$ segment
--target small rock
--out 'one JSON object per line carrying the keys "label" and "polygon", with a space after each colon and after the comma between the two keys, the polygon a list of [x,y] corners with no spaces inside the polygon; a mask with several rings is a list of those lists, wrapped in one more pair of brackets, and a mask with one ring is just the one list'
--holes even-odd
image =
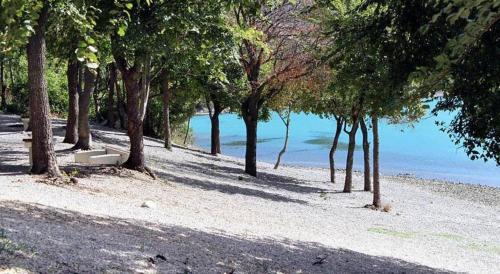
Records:
{"label": "small rock", "polygon": [[242,176],[238,176],[238,180],[242,181],[243,179],[243,177]]}
{"label": "small rock", "polygon": [[76,185],[77,183],[78,185],[78,179],[74,177],[71,177],[70,180],[71,183]]}
{"label": "small rock", "polygon": [[141,206],[141,207],[146,208],[156,208],[156,204],[152,201],[145,201]]}

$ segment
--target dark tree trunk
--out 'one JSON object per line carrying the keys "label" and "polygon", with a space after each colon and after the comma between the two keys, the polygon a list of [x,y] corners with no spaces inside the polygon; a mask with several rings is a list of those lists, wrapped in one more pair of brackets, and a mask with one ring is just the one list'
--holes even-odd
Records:
{"label": "dark tree trunk", "polygon": [[349,193],[352,192],[352,179],[353,169],[354,155],[356,143],[356,139],[355,138],[359,124],[358,118],[355,115],[352,120],[353,120],[353,122],[351,130],[349,133],[349,140],[347,157],[346,166],[346,171],[345,182],[343,192]]}
{"label": "dark tree trunk", "polygon": [[84,76],[84,87],[82,92],[80,93],[79,98],[78,132],[78,140],[73,149],[78,149],[87,150],[91,149],[91,137],[89,121],[89,108],[91,95],[94,90],[96,81],[97,73],[85,67]]}
{"label": "dark tree trunk", "polygon": [[220,134],[220,125],[219,118],[220,114],[223,110],[223,109],[220,103],[217,99],[213,98],[212,97],[213,109],[213,113],[212,110],[210,115],[211,125],[211,153],[212,155],[216,155],[221,153]]}
{"label": "dark tree trunk", "polygon": [[122,90],[120,83],[117,80],[116,84],[117,102],[116,101],[117,105],[118,114],[120,122],[120,127],[123,129],[127,128],[128,120],[127,118],[126,107]]}
{"label": "dark tree trunk", "polygon": [[6,88],[4,82],[4,58],[1,54],[0,56],[0,84],[1,100],[1,104],[0,106],[1,110],[5,110],[7,106],[7,101],[6,103],[7,98],[6,93]]}
{"label": "dark tree trunk", "polygon": [[67,73],[68,87],[69,104],[67,121],[66,126],[66,130],[65,137],[63,141],[65,143],[75,144],[78,140],[78,114],[79,108],[78,104],[79,96],[78,78],[79,68],[77,60],[71,57],[68,61]]}
{"label": "dark tree trunk", "polygon": [[[149,136],[155,138],[157,137],[153,126],[153,121],[151,116],[151,112],[150,108],[146,108],[146,113],[144,118],[144,122],[143,131],[145,136]],[[149,102],[148,103],[149,105]]]}
{"label": "dark tree trunk", "polygon": [[115,58],[116,64],[120,71],[125,84],[127,104],[127,132],[130,139],[130,150],[129,157],[123,165],[126,168],[148,173],[154,177],[154,174],[146,167],[145,162],[143,138],[143,132],[144,120],[149,94],[151,57],[147,54],[142,56],[136,56],[135,62],[133,67],[129,67],[128,63],[124,57],[119,55],[119,53],[115,53]]}
{"label": "dark tree trunk", "polygon": [[185,135],[183,143],[184,146],[188,145],[187,144],[188,137],[189,135],[190,127],[191,117],[189,117],[187,123]]}
{"label": "dark tree trunk", "polygon": [[257,145],[257,137],[258,115],[258,105],[256,101],[253,97],[249,97],[242,105],[242,113],[246,128],[246,143],[245,166],[245,173],[246,173],[252,176],[257,176],[257,163],[256,159]]}
{"label": "dark tree trunk", "polygon": [[94,88],[94,92],[92,92],[92,96],[94,101],[94,105],[95,111],[96,119],[100,124],[103,120],[103,117],[102,117],[99,99],[98,93],[98,89],[100,78],[100,72],[98,69],[96,72],[96,76],[94,80],[95,81]]}
{"label": "dark tree trunk", "polygon": [[333,184],[334,183],[336,182],[335,177],[335,153],[338,147],[339,138],[342,131],[342,128],[344,123],[344,119],[341,117],[335,117],[336,121],[336,129],[335,134],[333,140],[332,146],[329,153],[329,157],[330,175],[330,180]]}
{"label": "dark tree trunk", "polygon": [[286,129],[285,133],[285,137],[284,144],[278,155],[277,160],[274,166],[274,169],[278,169],[279,165],[280,165],[281,159],[284,154],[286,151],[288,145],[289,135],[289,131],[291,119],[291,107],[289,107],[286,118],[284,118],[278,113],[283,121]]}
{"label": "dark tree trunk", "polygon": [[372,116],[373,138],[373,205],[377,208],[381,207],[380,187],[379,174],[379,142],[378,121],[378,117],[374,114]]}
{"label": "dark tree trunk", "polygon": [[109,74],[108,83],[108,92],[109,90],[107,101],[107,126],[114,128],[115,126],[115,105],[114,101],[115,87],[117,79],[117,75],[115,63],[111,63],[108,67]]}
{"label": "dark tree trunk", "polygon": [[364,191],[371,191],[372,189],[371,185],[370,158],[370,149],[368,131],[364,118],[360,118],[360,125],[362,133],[362,137],[364,158]]}
{"label": "dark tree trunk", "polygon": [[168,72],[164,69],[162,72],[162,82],[161,86],[162,90],[163,112],[163,127],[164,143],[164,147],[168,150],[172,150],[172,138],[171,134],[170,115],[170,106],[171,90],[169,86]]}
{"label": "dark tree trunk", "polygon": [[128,160],[123,164],[126,168],[144,171],[145,167],[145,161],[143,147],[143,121],[139,114],[140,88],[140,83],[132,77],[124,74],[124,78],[127,95],[127,118],[128,116],[127,132],[130,139],[130,152]]}
{"label": "dark tree trunk", "polygon": [[216,155],[221,153],[220,134],[220,124],[219,120],[220,112],[214,112],[213,116],[210,118],[211,122],[211,153],[212,155]]}
{"label": "dark tree trunk", "polygon": [[45,4],[39,15],[38,22],[35,28],[35,32],[29,39],[27,47],[28,69],[28,80],[30,92],[30,119],[32,127],[32,156],[33,164],[30,172],[37,174],[47,174],[52,177],[58,177],[62,176],[57,163],[53,142],[53,137],[50,115],[50,111],[47,84],[44,73],[45,71],[45,55],[46,51],[45,36],[45,29],[48,17],[48,8]]}

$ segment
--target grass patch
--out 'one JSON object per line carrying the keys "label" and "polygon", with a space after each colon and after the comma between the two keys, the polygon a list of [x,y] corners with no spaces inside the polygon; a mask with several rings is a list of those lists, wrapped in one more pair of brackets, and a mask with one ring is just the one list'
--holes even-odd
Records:
{"label": "grass patch", "polygon": [[467,249],[474,251],[484,252],[489,253],[496,255],[500,255],[500,245],[490,244],[484,243],[478,244],[480,243],[472,243],[467,245]]}
{"label": "grass patch", "polygon": [[[330,148],[332,144],[333,140],[333,138],[327,137],[319,137],[317,138],[311,139],[304,141],[304,143],[309,144],[322,146]],[[341,150],[344,151],[348,149],[348,143],[342,142],[339,141],[337,148],[337,150]],[[360,149],[362,147],[358,145],[355,146],[356,149]]]}
{"label": "grass patch", "polygon": [[[235,141],[227,142],[222,144],[222,145],[231,146],[246,146],[246,140],[237,140]],[[274,140],[283,139],[278,137],[279,138],[265,138],[259,139],[258,138],[257,143],[263,143],[268,142]]]}
{"label": "grass patch", "polygon": [[464,240],[464,238],[462,236],[454,234],[444,233],[435,233],[431,235],[434,236],[451,240],[458,241]]}
{"label": "grass patch", "polygon": [[417,233],[413,232],[409,232],[397,231],[379,227],[375,227],[373,228],[369,228],[368,231],[371,232],[385,235],[402,238],[411,238],[415,236],[416,236]]}
{"label": "grass patch", "polygon": [[29,253],[34,254],[34,251],[30,249],[27,245],[23,244],[18,244],[9,239],[8,238],[4,229],[0,228],[0,254],[5,253],[11,255],[15,254],[17,252],[21,252],[31,254]]}

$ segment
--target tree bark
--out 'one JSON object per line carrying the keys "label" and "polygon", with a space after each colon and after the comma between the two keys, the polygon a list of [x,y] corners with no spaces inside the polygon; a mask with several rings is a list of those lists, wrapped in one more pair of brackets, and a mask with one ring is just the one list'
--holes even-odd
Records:
{"label": "tree bark", "polygon": [[373,205],[377,208],[381,207],[380,185],[379,176],[379,141],[378,122],[378,118],[376,114],[372,115],[373,138]]}
{"label": "tree bark", "polygon": [[6,89],[4,83],[4,56],[2,55],[0,55],[0,84],[1,100],[1,104],[0,106],[1,110],[5,110],[7,106],[6,97]]}
{"label": "tree bark", "polygon": [[127,115],[128,121],[127,128],[127,132],[130,139],[130,152],[129,157],[124,164],[125,167],[138,170],[143,171],[145,167],[145,161],[143,149],[143,121],[139,115],[140,87],[139,81],[135,80],[130,76],[124,76],[125,85],[127,92]]}
{"label": "tree bark", "polygon": [[284,154],[286,151],[288,143],[289,137],[289,131],[291,119],[291,107],[289,107],[286,118],[281,117],[281,114],[279,114],[281,119],[284,121],[284,124],[286,128],[284,144],[278,155],[277,160],[274,166],[274,169],[278,169],[279,165],[280,165],[281,159]]}
{"label": "tree bark", "polygon": [[45,55],[46,51],[45,34],[45,29],[48,17],[48,7],[46,3],[40,12],[37,24],[35,27],[35,33],[29,38],[27,47],[28,69],[28,80],[30,92],[30,119],[32,127],[32,156],[33,164],[30,172],[37,174],[46,174],[52,177],[61,177],[62,175],[59,169],[54,149],[52,128],[51,123],[49,102],[46,79],[44,74],[45,70]]}
{"label": "tree bark", "polygon": [[137,170],[143,172],[147,172],[154,177],[151,171],[145,166],[145,162],[143,138],[143,124],[149,96],[150,74],[150,66],[151,58],[148,54],[141,56],[137,56],[132,68],[129,67],[125,58],[115,54],[115,60],[124,81],[126,90],[127,108],[127,132],[130,139],[130,150],[129,157],[123,165],[125,168]]}
{"label": "tree bark", "polygon": [[242,113],[246,128],[246,143],[245,166],[245,173],[246,173],[252,176],[257,176],[257,164],[256,160],[257,140],[258,114],[258,105],[254,97],[248,97],[242,105]]}
{"label": "tree bark", "polygon": [[187,123],[185,135],[183,143],[184,147],[185,145],[186,147],[187,141],[189,134],[190,127],[191,117],[189,117]]}
{"label": "tree bark", "polygon": [[218,100],[212,96],[213,112],[210,107],[209,102],[207,102],[207,107],[210,109],[209,114],[211,122],[211,153],[212,155],[216,155],[221,153],[220,134],[220,124],[219,117],[223,110],[223,108]]}
{"label": "tree bark", "polygon": [[78,78],[79,68],[78,61],[71,57],[68,61],[67,74],[68,86],[69,104],[67,121],[66,126],[66,130],[65,137],[63,141],[65,143],[75,144],[78,140],[78,117],[79,107],[78,103],[79,97],[79,87]]}
{"label": "tree bark", "polygon": [[352,177],[353,169],[354,155],[356,143],[356,139],[355,138],[357,131],[359,122],[357,117],[353,117],[353,122],[351,130],[349,133],[349,141],[347,157],[346,166],[346,171],[345,182],[343,192],[347,193],[351,193],[352,191]]}
{"label": "tree bark", "polygon": [[336,182],[335,175],[335,153],[338,147],[339,138],[342,131],[342,128],[344,123],[344,119],[341,117],[335,117],[336,121],[336,129],[335,134],[333,140],[332,146],[329,153],[329,157],[330,175],[330,180],[333,184],[334,183]]}
{"label": "tree bark", "polygon": [[91,95],[94,90],[96,81],[97,73],[93,71],[88,68],[85,68],[84,75],[84,87],[82,92],[80,93],[79,98],[78,132],[78,140],[73,149],[78,149],[87,150],[91,149],[91,137],[89,121],[89,108]]}
{"label": "tree bark", "polygon": [[360,125],[362,133],[362,137],[364,158],[364,191],[371,191],[372,189],[371,185],[370,158],[370,147],[369,140],[368,131],[364,118],[360,118]]}
{"label": "tree bark", "polygon": [[108,81],[108,87],[107,110],[107,126],[114,128],[115,126],[115,105],[114,100],[115,88],[117,79],[117,75],[115,63],[111,63],[108,67],[109,76]]}
{"label": "tree bark", "polygon": [[101,113],[100,102],[99,103],[98,92],[98,88],[100,77],[100,71],[99,68],[96,72],[96,76],[94,80],[94,92],[93,90],[92,95],[94,101],[94,105],[95,111],[96,119],[100,124],[103,120],[103,117]]}
{"label": "tree bark", "polygon": [[127,118],[126,107],[123,96],[121,85],[119,81],[117,79],[116,86],[117,100],[116,104],[117,104],[118,115],[120,122],[120,127],[123,129],[127,128],[128,120]]}
{"label": "tree bark", "polygon": [[168,150],[172,150],[172,138],[171,134],[170,115],[170,106],[171,90],[169,84],[168,74],[167,70],[162,70],[161,81],[163,108],[163,127],[164,143],[164,147]]}

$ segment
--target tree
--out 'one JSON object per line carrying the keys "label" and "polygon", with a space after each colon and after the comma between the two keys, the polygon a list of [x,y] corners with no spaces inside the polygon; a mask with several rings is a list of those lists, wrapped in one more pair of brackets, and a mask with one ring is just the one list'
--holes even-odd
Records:
{"label": "tree", "polygon": [[242,1],[233,6],[235,32],[240,41],[238,46],[240,61],[244,69],[249,86],[249,90],[241,105],[241,112],[246,128],[246,141],[245,172],[253,177],[257,175],[256,157],[257,127],[260,111],[267,101],[273,98],[281,89],[277,88],[280,84],[292,79],[300,78],[307,73],[311,63],[310,57],[305,50],[307,44],[311,42],[307,34],[312,33],[314,26],[300,16],[303,11],[307,9],[307,1],[298,1],[294,4],[288,1],[256,1],[250,2]]}
{"label": "tree", "polygon": [[89,121],[89,108],[91,95],[94,90],[95,86],[95,82],[97,77],[97,72],[87,67],[86,67],[83,74],[84,82],[84,87],[81,91],[78,96],[79,99],[78,104],[79,109],[78,113],[78,140],[73,149],[90,150],[91,148],[91,135]]}
{"label": "tree", "polygon": [[28,66],[28,74],[30,93],[30,117],[32,133],[32,155],[33,163],[31,172],[35,174],[47,174],[54,177],[60,177],[61,173],[58,167],[53,143],[49,104],[48,100],[47,85],[44,73],[46,60],[45,59],[46,48],[45,43],[45,32],[47,21],[49,14],[49,8],[46,3],[39,12],[37,23],[34,29],[34,34],[29,37],[27,46]]}

